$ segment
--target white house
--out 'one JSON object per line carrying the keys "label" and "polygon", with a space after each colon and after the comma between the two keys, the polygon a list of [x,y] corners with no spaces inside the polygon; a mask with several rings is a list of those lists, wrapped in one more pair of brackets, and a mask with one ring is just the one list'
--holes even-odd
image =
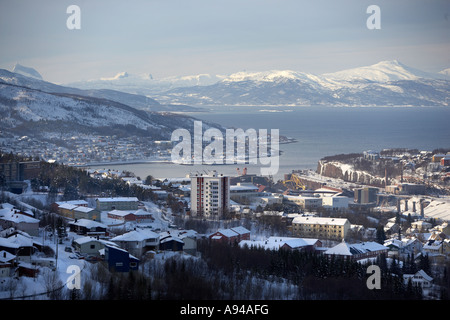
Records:
{"label": "white house", "polygon": [[145,251],[159,247],[160,235],[147,229],[141,229],[137,228],[131,231],[115,237],[110,240],[115,243],[120,247],[127,250],[132,254],[136,256],[142,255]]}
{"label": "white house", "polygon": [[39,233],[39,220],[31,216],[31,213],[26,213],[14,208],[6,208],[0,210],[0,227],[6,229],[12,227],[18,230],[24,231],[25,232],[32,236],[37,236]]}
{"label": "white house", "polygon": [[419,270],[414,274],[404,274],[403,277],[404,282],[406,285],[410,279],[412,283],[412,284],[421,286],[423,288],[430,288],[432,284],[433,278],[427,274],[423,270]]}

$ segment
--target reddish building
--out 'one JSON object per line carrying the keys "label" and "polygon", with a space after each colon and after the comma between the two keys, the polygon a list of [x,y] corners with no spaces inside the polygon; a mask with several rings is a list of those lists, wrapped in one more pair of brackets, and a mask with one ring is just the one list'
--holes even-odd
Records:
{"label": "reddish building", "polygon": [[450,166],[450,155],[448,155],[444,156],[442,159],[441,157],[440,164],[443,166]]}
{"label": "reddish building", "polygon": [[208,237],[214,241],[224,242],[231,243],[235,242],[239,242],[243,240],[250,240],[250,231],[243,227],[234,227],[236,228],[224,229],[219,230]]}

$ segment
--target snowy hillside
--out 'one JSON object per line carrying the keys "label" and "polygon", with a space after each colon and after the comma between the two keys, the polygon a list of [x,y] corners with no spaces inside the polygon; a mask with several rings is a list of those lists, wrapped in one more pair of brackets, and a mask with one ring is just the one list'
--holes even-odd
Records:
{"label": "snowy hillside", "polygon": [[[16,134],[20,135],[31,134],[35,136],[55,131],[67,133],[76,132],[112,134],[133,135],[144,136],[155,139],[169,139],[172,131],[179,128],[191,128],[194,118],[166,113],[149,112],[131,107],[140,102],[145,103],[159,103],[149,98],[107,90],[93,92],[59,86],[51,83],[23,76],[0,69],[0,125],[2,129],[2,134]],[[129,101],[130,105],[122,103],[117,101]]]}
{"label": "snowy hillside", "polygon": [[[159,102],[152,98],[144,95],[135,94],[109,89],[94,89],[96,88],[82,89],[58,85],[53,83],[40,80],[36,77],[31,77],[24,73],[16,73],[8,71],[9,70],[0,69],[0,83],[3,82],[16,85],[47,92],[50,93],[71,94],[105,99],[114,101],[125,104],[137,109],[148,111],[178,112],[183,111],[196,111],[196,108],[183,105],[160,104]],[[27,69],[32,69],[30,68],[23,67]]]}

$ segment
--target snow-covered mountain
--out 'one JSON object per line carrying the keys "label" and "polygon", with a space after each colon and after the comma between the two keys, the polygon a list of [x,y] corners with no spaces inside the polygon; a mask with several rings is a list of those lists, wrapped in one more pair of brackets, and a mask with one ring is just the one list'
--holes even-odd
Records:
{"label": "snow-covered mountain", "polygon": [[[290,70],[272,70],[260,72],[239,72],[228,75],[214,75],[204,74],[156,79],[150,74],[131,74],[127,72],[121,72],[111,77],[104,77],[99,79],[75,83],[55,88],[54,84],[45,84],[47,91],[80,94],[114,100],[143,110],[171,110],[174,105],[192,106],[215,105],[301,105],[375,106],[407,105],[412,106],[448,106],[450,101],[450,68],[437,73],[426,72],[407,66],[396,60],[381,62],[371,65],[318,75]],[[192,111],[187,108],[174,111]],[[39,83],[41,89],[43,84]]]}
{"label": "snow-covered mountain", "polygon": [[44,80],[43,79],[39,72],[33,68],[27,67],[16,63],[13,68],[12,71],[12,72],[16,73],[29,77],[40,80]]}
{"label": "snow-covered mountain", "polygon": [[[131,107],[142,110],[159,112],[162,111],[166,112],[195,111],[198,109],[184,105],[161,104],[156,100],[144,95],[135,94],[109,89],[97,89],[93,88],[81,89],[67,86],[63,86],[41,80],[36,77],[32,77],[23,72],[19,73],[11,72],[4,69],[0,69],[0,82],[3,82],[47,92],[51,93],[70,94],[107,99],[131,106]],[[31,68],[21,66],[20,69],[31,70],[37,71]]]}
{"label": "snow-covered mountain", "polygon": [[392,81],[409,80],[417,80],[422,78],[431,79],[450,79],[444,75],[425,72],[405,65],[396,60],[390,61],[382,61],[374,65],[354,68],[333,73],[328,73],[321,75],[324,77],[331,80],[352,82],[353,81],[368,81],[384,83]]}
{"label": "snow-covered mountain", "polygon": [[371,105],[384,106],[395,105],[426,106],[437,105],[448,106],[450,101],[450,77],[444,73],[429,73],[406,66],[399,62],[395,61],[385,61],[369,66],[344,70],[339,72],[316,75],[288,70],[274,70],[263,72],[240,72],[233,74],[214,84],[205,86],[185,87],[176,88],[160,94],[155,94],[155,98],[162,102],[181,103],[193,105],[323,105],[366,106]]}
{"label": "snow-covered mountain", "polygon": [[445,69],[439,72],[439,74],[440,74],[450,77],[450,68],[446,68],[448,69]]}
{"label": "snow-covered mountain", "polygon": [[95,79],[64,84],[67,86],[82,89],[111,89],[134,94],[145,95],[150,95],[162,92],[179,87],[185,87],[211,85],[225,78],[225,76],[204,74],[181,76],[174,76],[156,79],[150,74],[131,74],[127,72],[120,72],[112,77],[102,77],[99,79]]}
{"label": "snow-covered mountain", "polygon": [[[81,133],[109,135],[140,136],[149,139],[170,139],[171,133],[178,128],[192,128],[194,119],[190,117],[168,113],[152,112],[137,109],[127,104],[117,101],[125,98],[120,92],[98,91],[90,96],[88,91],[60,86],[0,69],[0,136],[23,135],[28,135],[45,138],[49,132],[58,132],[62,134]],[[124,94],[130,96],[130,102],[137,101],[135,95]],[[120,95],[119,99],[114,99],[114,95]],[[104,97],[100,93],[104,92]]]}

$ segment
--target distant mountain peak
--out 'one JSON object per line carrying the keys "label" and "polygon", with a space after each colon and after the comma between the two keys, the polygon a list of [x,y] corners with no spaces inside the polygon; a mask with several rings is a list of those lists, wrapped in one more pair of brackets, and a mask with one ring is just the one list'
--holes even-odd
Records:
{"label": "distant mountain peak", "polygon": [[106,78],[102,78],[100,79],[104,81],[115,80],[122,79],[130,77],[128,76],[130,75],[126,72],[121,72],[117,73],[114,77]]}
{"label": "distant mountain peak", "polygon": [[323,76],[333,80],[352,81],[370,81],[384,83],[389,81],[408,80],[417,80],[420,78],[429,78],[433,79],[440,78],[438,74],[428,73],[408,66],[397,60],[385,60],[369,66],[358,67],[332,73],[323,74]]}
{"label": "distant mountain peak", "polygon": [[445,69],[439,72],[439,74],[444,74],[442,75],[450,76],[450,68],[446,68],[448,69]]}
{"label": "distant mountain peak", "polygon": [[25,76],[40,80],[44,80],[43,79],[39,72],[33,68],[24,66],[18,63],[16,63],[13,68],[12,71],[12,72],[20,74],[24,76]]}

